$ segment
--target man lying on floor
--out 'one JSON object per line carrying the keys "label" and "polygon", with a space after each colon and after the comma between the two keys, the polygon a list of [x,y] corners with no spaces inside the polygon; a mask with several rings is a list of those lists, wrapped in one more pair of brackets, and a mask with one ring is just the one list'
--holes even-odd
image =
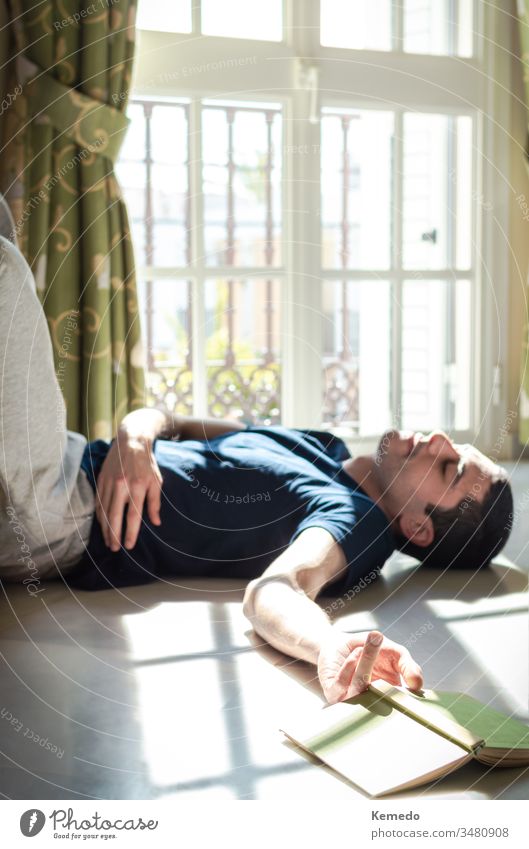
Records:
{"label": "man lying on floor", "polygon": [[99,589],[142,584],[164,576],[203,576],[249,578],[243,609],[258,634],[280,651],[316,664],[327,700],[335,702],[361,690],[370,674],[415,688],[422,687],[422,672],[405,648],[384,637],[381,645],[368,641],[369,635],[338,633],[314,600],[324,588],[337,596],[357,587],[363,577],[376,575],[396,547],[432,565],[476,569],[486,566],[507,540],[513,508],[511,490],[504,471],[470,445],[455,445],[444,432],[406,434],[392,429],[382,436],[375,454],[352,458],[342,441],[327,433],[275,427],[246,427],[237,422],[174,417],[158,409],[137,410],[124,418],[112,443],[99,440],[88,445],[82,436],[66,430],[64,405],[55,374],[50,340],[30,270],[17,250],[3,238],[0,243],[0,360],[3,364],[0,401],[3,447],[0,471],[5,500],[0,518],[0,576],[33,583],[61,574],[74,588]]}

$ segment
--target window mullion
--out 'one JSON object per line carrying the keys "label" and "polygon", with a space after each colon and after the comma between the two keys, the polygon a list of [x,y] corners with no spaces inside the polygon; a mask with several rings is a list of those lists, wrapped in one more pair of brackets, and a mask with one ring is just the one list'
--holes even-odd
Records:
{"label": "window mullion", "polygon": [[398,0],[398,2],[394,2],[391,4],[392,10],[392,49],[396,52],[402,52],[404,44],[403,42],[404,32],[404,0]]}
{"label": "window mullion", "polygon": [[294,49],[295,55],[305,58],[315,56],[320,52],[320,0],[286,0],[288,8],[284,17],[286,40]]}
{"label": "window mullion", "polygon": [[309,123],[309,92],[295,91],[287,108],[285,151],[285,207],[287,211],[284,238],[284,255],[288,257],[283,320],[282,419],[287,426],[316,426],[321,423],[321,406],[323,393],[322,356],[321,230],[319,213],[320,197],[320,125]]}
{"label": "window mullion", "polygon": [[391,398],[392,424],[396,427],[402,427],[402,307],[403,287],[402,272],[403,268],[402,245],[403,183],[403,167],[404,163],[403,152],[403,110],[397,109],[395,113],[393,148],[393,166],[392,170],[393,194],[392,205],[393,209],[392,230],[392,268],[395,273],[392,280],[391,320],[392,334],[391,343],[392,347],[391,356],[392,369],[391,380]]}
{"label": "window mullion", "polygon": [[[143,111],[145,119],[145,243],[144,247],[146,261],[149,266],[153,267],[153,217],[152,186],[152,142],[151,125],[152,107],[144,102]],[[149,372],[154,371],[153,344],[153,291],[152,276],[144,276],[145,284],[146,308],[145,323],[147,354],[147,367]]]}
{"label": "window mullion", "polygon": [[203,224],[202,153],[202,136],[201,103],[198,98],[193,98],[189,107],[188,137],[190,209],[188,225],[191,229],[190,248],[190,265],[192,276],[191,350],[193,374],[193,415],[201,417],[207,415],[207,394],[205,309],[205,276]]}
{"label": "window mullion", "polygon": [[202,0],[192,0],[192,33],[196,35],[201,34],[201,10]]}
{"label": "window mullion", "polygon": [[323,356],[321,312],[322,308],[320,196],[320,124],[309,121],[313,93],[303,87],[307,67],[319,50],[320,0],[287,0],[288,6],[285,18],[286,40],[295,53],[291,63],[291,75],[294,82],[293,93],[286,106],[284,149],[285,157],[283,254],[287,273],[283,286],[285,291],[282,327],[282,421],[287,426],[318,426],[321,422],[323,387],[322,360]]}
{"label": "window mullion", "polygon": [[451,55],[456,55],[458,47],[457,40],[457,32],[459,5],[458,0],[450,0],[446,16],[448,30],[447,39],[448,50]]}

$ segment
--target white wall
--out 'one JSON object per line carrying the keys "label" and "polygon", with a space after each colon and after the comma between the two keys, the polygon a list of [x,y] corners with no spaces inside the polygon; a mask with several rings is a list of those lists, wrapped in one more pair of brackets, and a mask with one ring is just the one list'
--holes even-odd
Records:
{"label": "white wall", "polygon": [[[520,368],[523,339],[523,328],[527,321],[527,307],[525,301],[528,291],[526,284],[529,271],[529,221],[524,219],[528,212],[522,210],[516,198],[524,194],[529,208],[529,176],[523,153],[527,144],[527,120],[528,116],[524,101],[523,68],[521,61],[517,58],[520,54],[520,45],[516,12],[516,0],[509,0],[509,12],[512,16],[512,45],[511,141],[512,149],[511,158],[510,181],[512,191],[510,207],[510,233],[511,251],[509,275],[510,339],[507,381],[506,389],[509,401],[509,408],[516,410],[518,406],[517,398],[520,388]],[[517,429],[514,425],[513,430],[516,435]]]}

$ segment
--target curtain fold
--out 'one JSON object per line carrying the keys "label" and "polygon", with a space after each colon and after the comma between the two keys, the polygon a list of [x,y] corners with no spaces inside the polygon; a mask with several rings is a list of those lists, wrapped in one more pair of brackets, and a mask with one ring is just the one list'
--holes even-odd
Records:
{"label": "curtain fold", "polygon": [[20,91],[7,112],[2,141],[2,188],[14,216],[19,245],[33,269],[39,294],[49,325],[55,355],[57,375],[66,403],[69,428],[84,433],[89,439],[110,438],[124,413],[144,405],[144,362],[139,319],[134,260],[128,216],[113,168],[129,122],[124,115],[130,87],[134,48],[136,0],[56,0],[7,0],[11,21],[13,59],[9,71],[11,85]]}
{"label": "curtain fold", "polygon": [[[522,347],[520,409],[519,439],[522,444],[529,442],[529,315],[527,315],[524,331],[524,343]],[[520,31],[521,59],[524,66],[525,98],[527,107],[528,127],[526,154],[526,163],[529,173],[529,0],[518,0]],[[529,277],[526,289],[526,302],[529,302]]]}

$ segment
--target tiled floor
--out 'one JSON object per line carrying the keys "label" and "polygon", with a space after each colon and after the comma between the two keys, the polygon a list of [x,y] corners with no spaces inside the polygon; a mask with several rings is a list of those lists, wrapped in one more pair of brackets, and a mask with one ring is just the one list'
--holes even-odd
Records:
{"label": "tiled floor", "polygon": [[[119,591],[74,594],[60,584],[50,584],[34,599],[21,587],[7,586],[0,599],[0,660],[2,671],[0,697],[0,790],[4,797],[17,799],[134,798],[188,798],[346,800],[363,794],[285,743],[277,728],[290,717],[321,701],[313,667],[293,661],[255,640],[240,606],[244,586],[239,582],[187,581]],[[517,566],[502,558],[486,575],[442,574],[415,569],[409,560],[395,558],[384,568],[384,577],[351,601],[339,624],[346,629],[361,630],[375,625],[398,642],[409,642],[426,675],[426,686],[467,692],[527,722],[527,579],[529,531],[529,468],[527,464],[514,470],[514,483],[520,508],[507,552]],[[435,784],[398,798],[528,798],[529,770],[491,770],[474,763]]]}

